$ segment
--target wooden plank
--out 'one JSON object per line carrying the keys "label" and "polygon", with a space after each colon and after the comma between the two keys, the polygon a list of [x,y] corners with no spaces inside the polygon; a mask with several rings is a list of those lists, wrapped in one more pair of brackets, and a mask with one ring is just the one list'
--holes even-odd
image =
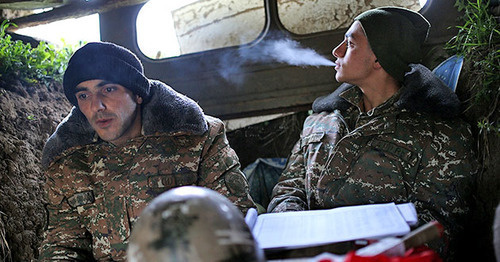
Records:
{"label": "wooden plank", "polygon": [[17,28],[13,27],[9,30],[14,31],[18,29],[40,25],[66,19],[82,17],[97,13],[107,12],[122,7],[141,4],[148,1],[146,0],[95,0],[91,1],[79,1],[68,4],[61,7],[55,8],[49,11],[24,17],[17,18],[10,21],[17,25]]}
{"label": "wooden plank", "polygon": [[25,0],[27,1],[11,0],[2,0],[0,3],[0,9],[26,10],[30,10],[60,6],[64,4],[64,0],[40,0],[36,1],[30,0],[31,1]]}

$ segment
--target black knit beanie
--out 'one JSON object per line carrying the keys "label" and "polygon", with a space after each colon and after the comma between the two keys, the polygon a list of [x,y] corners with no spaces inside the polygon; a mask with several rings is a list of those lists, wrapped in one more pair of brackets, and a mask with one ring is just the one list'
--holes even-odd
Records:
{"label": "black knit beanie", "polygon": [[106,42],[91,42],[76,51],[70,59],[64,75],[63,83],[65,95],[73,105],[78,106],[77,100],[75,96],[75,87],[82,82],[89,80],[100,79],[121,85],[142,97],[145,101],[149,99],[150,89],[149,80],[145,77],[143,67],[137,56],[127,49],[112,43]]}
{"label": "black knit beanie", "polygon": [[427,38],[430,27],[430,23],[420,14],[408,9],[396,7],[383,7],[367,11],[354,18],[361,23],[367,37],[372,50],[377,58],[379,63],[385,71],[399,81],[403,81],[405,72],[410,70],[408,64],[413,63],[419,63],[423,55],[422,46]]}

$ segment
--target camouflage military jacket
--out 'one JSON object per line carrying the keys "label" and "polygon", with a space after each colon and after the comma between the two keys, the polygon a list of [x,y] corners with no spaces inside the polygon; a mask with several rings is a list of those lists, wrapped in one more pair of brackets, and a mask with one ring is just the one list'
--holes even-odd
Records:
{"label": "camouflage military jacket", "polygon": [[[195,185],[213,189],[225,196],[244,212],[253,205],[248,193],[248,184],[240,168],[239,160],[226,139],[223,123],[218,119],[203,115],[200,108],[193,102],[160,83],[153,88],[153,100],[143,107],[143,136],[132,139],[122,146],[116,146],[107,142],[88,137],[89,141],[69,141],[75,132],[89,132],[75,128],[75,123],[82,124],[84,119],[78,109],[74,108],[70,117],[61,124],[44,149],[44,163],[49,163],[46,171],[47,181],[46,187],[48,203],[48,228],[41,249],[41,260],[102,261],[125,261],[126,247],[132,226],[142,210],[155,196],[171,188],[186,185]],[[150,112],[162,108],[162,114],[169,119],[158,119],[163,115],[156,112]],[[64,150],[57,147],[63,143]]]}
{"label": "camouflage military jacket", "polygon": [[463,216],[468,212],[471,181],[477,169],[477,165],[472,149],[472,136],[467,124],[455,117],[459,112],[459,101],[455,94],[423,66],[413,66],[411,72],[407,74],[404,85],[395,95],[381,105],[366,113],[362,112],[358,106],[363,94],[358,87],[344,84],[329,96],[317,99],[313,105],[314,113],[306,119],[300,139],[294,148],[279,182],[273,190],[273,197],[268,209],[269,212],[281,212],[291,210],[319,209],[361,204],[392,202],[400,203],[411,202],[415,204],[421,222],[437,219],[449,230],[456,230],[461,225]]}

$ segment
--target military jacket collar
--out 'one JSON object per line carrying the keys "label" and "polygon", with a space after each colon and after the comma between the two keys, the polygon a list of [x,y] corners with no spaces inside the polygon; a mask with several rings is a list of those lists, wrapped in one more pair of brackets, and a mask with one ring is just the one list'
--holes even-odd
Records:
{"label": "military jacket collar", "polygon": [[[359,105],[362,103],[363,96],[362,92],[359,87],[353,85],[352,87],[339,94],[339,96],[356,108],[361,115],[363,112]],[[370,116],[375,116],[380,115],[384,112],[394,107],[395,102],[399,99],[400,95],[400,89],[394,95],[381,104],[365,113]]]}
{"label": "military jacket collar", "polygon": [[[150,135],[162,133],[169,133],[184,132],[195,135],[200,135],[208,130],[207,124],[204,113],[197,103],[191,99],[177,92],[165,84],[159,81],[151,80],[151,98],[149,102],[143,105],[142,112],[142,135]],[[44,147],[42,155],[42,164],[45,169],[58,156],[67,149],[77,146],[81,146],[94,143],[98,140],[95,132],[88,122],[83,114],[77,107],[73,107],[70,113],[66,117],[58,126],[55,132],[49,138]]]}
{"label": "military jacket collar", "polygon": [[[460,101],[454,92],[448,87],[425,66],[418,64],[410,64],[411,69],[405,76],[403,84],[398,93],[376,109],[379,110],[390,104],[400,109],[405,109],[409,111],[436,115],[445,118],[450,118],[455,117],[460,114]],[[317,113],[323,111],[332,112],[337,109],[343,112],[352,107],[354,102],[360,102],[353,100],[346,100],[353,96],[350,90],[356,88],[352,85],[348,84],[341,84],[334,92],[329,95],[316,99],[313,104],[313,111]]]}

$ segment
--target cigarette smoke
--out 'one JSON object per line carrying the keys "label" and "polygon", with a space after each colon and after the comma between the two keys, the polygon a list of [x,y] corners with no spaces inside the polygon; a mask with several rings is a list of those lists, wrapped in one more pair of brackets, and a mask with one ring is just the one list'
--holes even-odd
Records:
{"label": "cigarette smoke", "polygon": [[278,40],[268,40],[250,48],[245,48],[245,47],[238,49],[237,53],[229,56],[222,57],[220,61],[220,67],[219,72],[224,79],[236,84],[241,84],[244,80],[241,74],[243,65],[249,62],[253,63],[262,62],[278,62],[296,66],[335,66],[335,63],[320,55],[312,49],[301,47],[298,42],[288,39],[282,39]]}
{"label": "cigarette smoke", "polygon": [[307,48],[302,48],[298,42],[288,39],[281,39],[283,40],[268,41],[263,43],[262,48],[256,50],[244,49],[240,49],[240,56],[245,59],[247,59],[252,62],[270,62],[275,61],[297,66],[334,66],[335,64],[331,61],[321,56],[311,49]]}

